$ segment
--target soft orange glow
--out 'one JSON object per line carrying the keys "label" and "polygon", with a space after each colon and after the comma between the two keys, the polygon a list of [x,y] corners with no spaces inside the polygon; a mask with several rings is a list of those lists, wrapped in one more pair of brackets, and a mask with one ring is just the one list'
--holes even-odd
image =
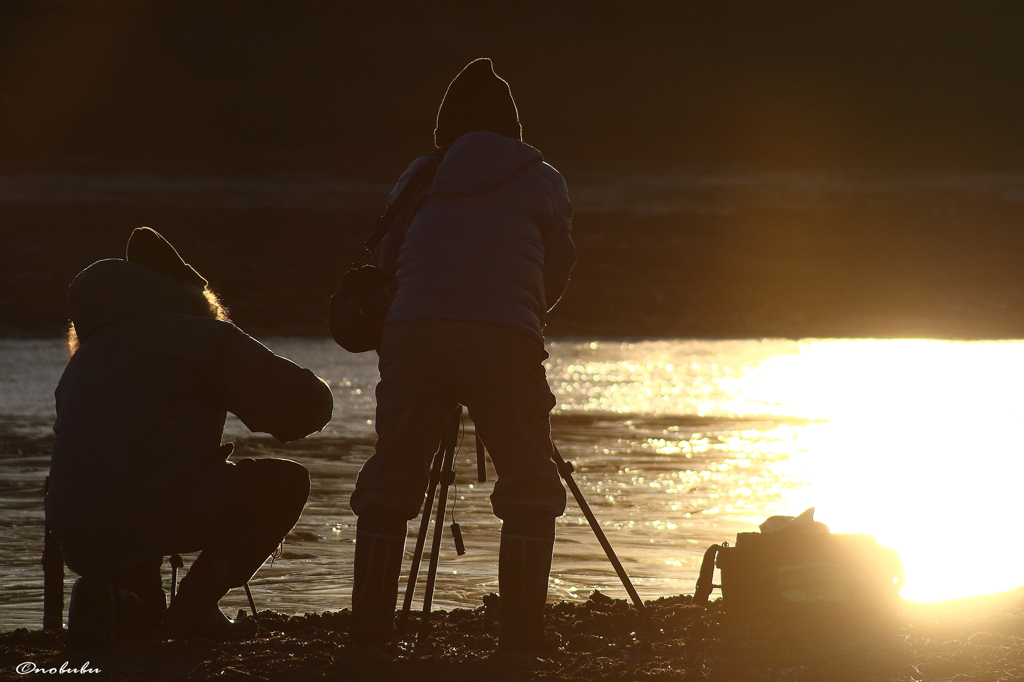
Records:
{"label": "soft orange glow", "polygon": [[957,343],[930,341],[844,341],[806,343],[794,354],[772,358],[739,383],[751,389],[739,392],[767,410],[829,420],[803,428],[798,449],[780,466],[784,476],[794,483],[782,493],[788,509],[817,506],[817,516],[838,532],[868,532],[901,552],[908,579],[902,595],[908,599],[933,600],[1012,589],[1024,583],[1023,553],[1018,539],[1021,515],[1019,499],[1024,463],[1024,367],[1021,343]]}
{"label": "soft orange glow", "polygon": [[[563,415],[606,414],[584,431],[569,421],[561,432],[589,445],[572,453],[583,469],[584,490],[595,498],[602,520],[622,531],[616,539],[637,572],[662,590],[689,590],[704,547],[748,531],[772,514],[795,514],[815,505],[816,517],[837,532],[869,533],[901,553],[908,578],[901,595],[911,600],[935,600],[1001,591],[1024,584],[1024,554],[1017,537],[1021,514],[1017,500],[1024,467],[1024,357],[1024,342],[961,343],[923,340],[687,341],[578,344],[563,351],[556,343],[548,371]],[[681,566],[686,573],[665,573],[665,566]]]}

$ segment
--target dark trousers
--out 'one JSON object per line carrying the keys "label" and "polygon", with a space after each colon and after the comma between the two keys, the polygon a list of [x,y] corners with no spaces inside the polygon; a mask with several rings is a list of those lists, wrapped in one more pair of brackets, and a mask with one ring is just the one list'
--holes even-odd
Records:
{"label": "dark trousers", "polygon": [[195,540],[181,551],[188,552],[203,550],[189,571],[208,563],[214,571],[223,581],[225,589],[239,587],[249,580],[280,543],[297,521],[307,500],[310,486],[308,473],[304,467],[290,460],[267,458],[263,459],[243,459],[236,462],[239,479],[238,491],[235,498],[222,514],[212,521]]}
{"label": "dark trousers", "polygon": [[556,401],[548,386],[542,362],[549,356],[536,341],[515,330],[494,324],[453,320],[420,320],[385,324],[379,354],[380,381],[376,389],[376,449],[359,473],[351,502],[352,511],[411,519],[418,515],[428,483],[430,462],[437,449],[444,428],[457,404],[466,406],[490,454],[498,476],[491,497],[493,511],[500,519],[521,510],[553,517],[563,514],[567,497],[552,459],[549,414]]}
{"label": "dark trousers", "polygon": [[[202,532],[182,546],[166,548],[165,554],[200,552],[181,584],[182,594],[188,591],[200,606],[214,606],[229,589],[245,584],[278,545],[299,518],[309,493],[309,477],[304,467],[292,461],[280,459],[241,459],[236,466],[239,484],[233,500]],[[119,628],[144,629],[161,621],[166,607],[161,575],[162,556],[154,556],[143,563],[87,576],[92,591],[69,621],[89,622],[97,616],[88,612],[114,605],[106,617],[117,621]]]}

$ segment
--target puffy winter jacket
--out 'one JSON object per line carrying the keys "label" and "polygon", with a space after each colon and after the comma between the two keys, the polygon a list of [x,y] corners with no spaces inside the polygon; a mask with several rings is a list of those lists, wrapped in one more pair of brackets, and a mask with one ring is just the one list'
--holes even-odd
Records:
{"label": "puffy winter jacket", "polygon": [[47,521],[56,534],[68,566],[79,574],[131,565],[142,560],[174,552],[200,549],[183,547],[230,503],[237,484],[235,468],[219,451],[227,410],[235,414],[252,430],[267,432],[285,442],[319,431],[332,417],[333,399],[330,389],[314,374],[275,354],[232,324],[194,315],[182,288],[171,279],[128,261],[112,259],[97,262],[78,275],[69,290],[71,317],[77,328],[90,333],[67,365],[56,390],[56,434],[50,472],[50,487],[45,501]]}
{"label": "puffy winter jacket", "polygon": [[[381,268],[397,281],[397,292],[385,322],[427,319],[473,320],[505,325],[530,336],[542,344],[545,316],[564,292],[575,260],[575,248],[571,238],[571,209],[564,180],[535,147],[491,132],[472,132],[455,140],[435,173],[433,184],[407,230],[396,224],[382,243]],[[429,156],[415,160],[392,191],[392,201]]]}

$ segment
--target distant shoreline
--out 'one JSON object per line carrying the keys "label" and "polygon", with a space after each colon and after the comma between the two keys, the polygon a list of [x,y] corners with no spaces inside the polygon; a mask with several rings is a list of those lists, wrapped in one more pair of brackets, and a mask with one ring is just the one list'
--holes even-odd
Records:
{"label": "distant shoreline", "polygon": [[[576,203],[573,230],[579,256],[567,292],[549,316],[546,334],[552,338],[928,338],[957,340],[1024,339],[1024,174],[817,170],[765,172],[738,171],[567,178]],[[222,296],[240,327],[257,335],[325,336],[329,297],[380,211],[386,186],[367,182],[84,174],[0,175],[0,339],[61,336],[67,319],[65,299],[68,282],[93,260],[121,256],[130,230],[146,224],[164,233]]]}

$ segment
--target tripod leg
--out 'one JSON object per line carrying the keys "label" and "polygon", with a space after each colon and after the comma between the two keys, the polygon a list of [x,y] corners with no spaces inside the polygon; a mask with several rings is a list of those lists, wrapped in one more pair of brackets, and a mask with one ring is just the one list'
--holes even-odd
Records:
{"label": "tripod leg", "polygon": [[170,602],[172,606],[176,597],[177,581],[177,572],[179,568],[183,568],[183,560],[179,554],[175,554],[170,557],[170,562],[172,573],[171,578]]}
{"label": "tripod leg", "polygon": [[244,588],[257,629],[261,628],[259,617],[249,585],[248,581],[244,584]]}
{"label": "tripod leg", "polygon": [[[47,630],[64,628],[64,562],[60,548],[49,526],[44,525],[44,547],[42,557],[42,562],[44,581],[43,629]],[[49,476],[47,476],[44,483],[43,494],[45,498],[49,485]]]}
{"label": "tripod leg", "polygon": [[584,514],[619,578],[633,602],[639,611],[644,612],[646,607],[634,587],[606,537],[590,507],[572,476],[574,470],[572,464],[562,458],[556,446],[552,441],[553,457],[560,474],[566,483]]}
{"label": "tripod leg", "polygon": [[428,634],[430,627],[429,619],[443,529],[448,489],[455,477],[454,466],[454,458],[458,431],[461,419],[462,406],[460,405],[453,415],[446,434],[444,454],[441,470],[441,491],[438,499],[431,553],[425,590],[419,637],[424,638]]}
{"label": "tripod leg", "polygon": [[59,629],[63,628],[64,596],[64,563],[60,549],[49,527],[44,527],[44,548],[42,558],[42,562],[44,577],[44,589],[43,630]]}
{"label": "tripod leg", "polygon": [[475,436],[477,460],[477,472],[478,482],[482,483],[487,481],[485,455],[485,446],[480,436],[479,431],[477,431]]}
{"label": "tripod leg", "polygon": [[402,608],[397,627],[399,633],[404,632],[410,611],[430,518],[432,511],[437,487],[440,480],[441,467],[446,445],[446,437],[442,437],[438,450],[435,454],[430,473],[430,485],[422,513],[420,526],[414,551]]}

